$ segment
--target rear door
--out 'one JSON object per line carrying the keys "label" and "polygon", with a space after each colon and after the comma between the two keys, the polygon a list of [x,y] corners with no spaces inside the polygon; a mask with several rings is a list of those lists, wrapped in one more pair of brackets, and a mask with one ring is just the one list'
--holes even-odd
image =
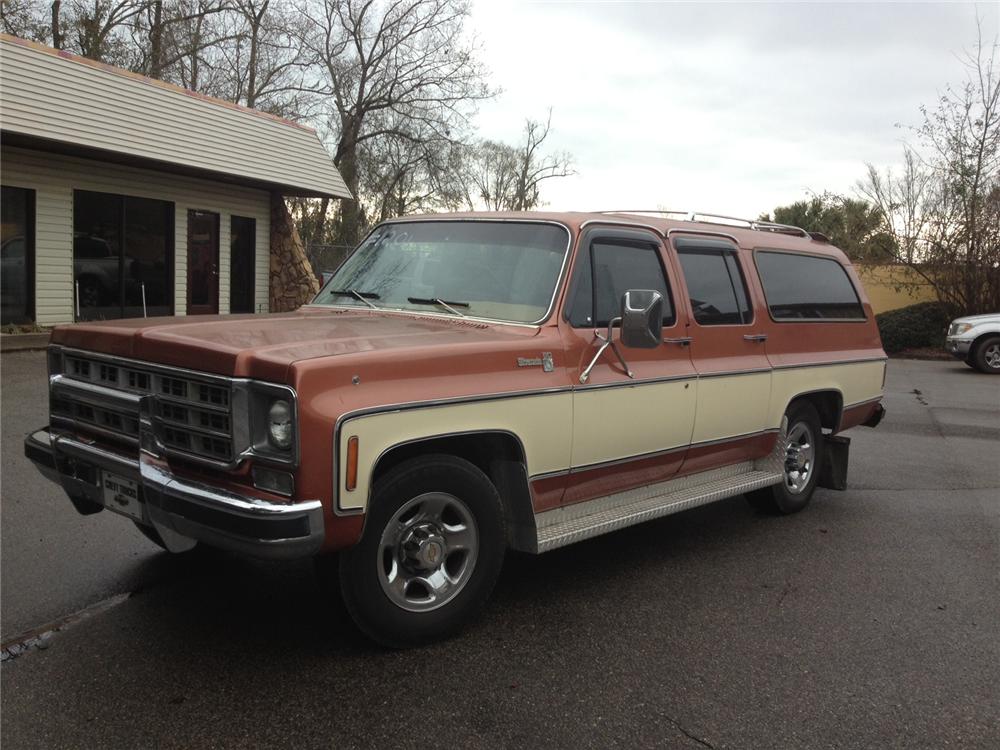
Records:
{"label": "rear door", "polygon": [[748,273],[746,260],[736,244],[725,239],[680,235],[672,238],[673,256],[683,280],[682,302],[689,308],[690,320],[688,331],[692,361],[698,376],[697,405],[691,445],[683,470],[686,474],[759,457],[767,453],[773,443],[773,435],[767,432],[767,419],[771,385],[771,372],[765,349],[766,333],[765,316],[757,312],[746,281]]}
{"label": "rear door", "polygon": [[[687,320],[683,307],[678,311],[675,272],[665,264],[664,250],[658,235],[644,230],[597,228],[584,232],[578,247],[570,290],[560,324],[567,351],[567,363],[577,363],[571,374],[574,386],[572,466],[563,504],[574,503],[665,480],[680,469],[693,427],[697,381],[685,341],[664,342],[654,349],[632,349],[621,346],[617,327],[611,333],[627,366],[627,370],[610,348],[595,360],[603,336],[607,337],[609,321],[619,316],[622,295],[629,289],[656,289],[664,298],[664,339],[684,339]],[[584,382],[581,377],[593,362]]]}

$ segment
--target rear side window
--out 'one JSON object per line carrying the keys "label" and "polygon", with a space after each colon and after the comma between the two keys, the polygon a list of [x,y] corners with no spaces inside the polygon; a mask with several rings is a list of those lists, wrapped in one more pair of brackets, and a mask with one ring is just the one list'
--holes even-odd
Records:
{"label": "rear side window", "polygon": [[[618,244],[610,241],[595,240],[590,247],[590,262],[580,263],[578,275],[575,284],[575,294],[569,314],[570,323],[575,327],[606,327],[611,319],[620,316],[622,295],[630,289],[647,289],[659,291],[664,300],[664,326],[672,325],[675,319],[672,300],[657,249],[651,245]],[[585,255],[581,260],[588,260]]]}
{"label": "rear side window", "polygon": [[771,316],[776,320],[865,320],[865,313],[856,290],[842,265],[834,259],[807,255],[767,251],[757,251],[756,263]]}
{"label": "rear side window", "polygon": [[679,240],[677,254],[683,270],[695,320],[699,325],[722,325],[745,324],[752,322],[753,316],[743,275],[734,250],[711,247],[685,246]]}

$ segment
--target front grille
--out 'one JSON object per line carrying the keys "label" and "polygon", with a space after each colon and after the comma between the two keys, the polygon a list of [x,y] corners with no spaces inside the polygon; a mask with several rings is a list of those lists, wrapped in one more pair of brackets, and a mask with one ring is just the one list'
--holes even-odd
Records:
{"label": "front grille", "polygon": [[[196,460],[230,464],[235,460],[231,404],[232,387],[224,378],[205,376],[137,362],[66,353],[63,357],[62,372],[65,377],[132,394],[153,395],[155,405],[152,416],[157,435],[169,452]],[[52,400],[53,417],[70,421],[77,430],[127,445],[138,446],[139,414],[135,408],[92,404],[61,394]]]}

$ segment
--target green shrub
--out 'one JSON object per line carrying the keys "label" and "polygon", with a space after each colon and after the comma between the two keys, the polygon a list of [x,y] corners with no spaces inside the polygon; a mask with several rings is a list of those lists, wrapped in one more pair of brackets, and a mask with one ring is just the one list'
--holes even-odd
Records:
{"label": "green shrub", "polygon": [[938,302],[926,302],[878,314],[876,318],[884,349],[888,353],[895,353],[905,349],[929,347],[937,348],[943,346],[947,328],[951,320],[951,316],[946,307]]}

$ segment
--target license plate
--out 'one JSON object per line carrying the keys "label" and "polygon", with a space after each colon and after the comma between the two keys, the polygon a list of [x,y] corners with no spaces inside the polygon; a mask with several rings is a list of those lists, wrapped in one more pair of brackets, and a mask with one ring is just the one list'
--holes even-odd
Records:
{"label": "license plate", "polygon": [[102,470],[102,487],[105,507],[109,509],[139,521],[143,519],[142,509],[137,482]]}

